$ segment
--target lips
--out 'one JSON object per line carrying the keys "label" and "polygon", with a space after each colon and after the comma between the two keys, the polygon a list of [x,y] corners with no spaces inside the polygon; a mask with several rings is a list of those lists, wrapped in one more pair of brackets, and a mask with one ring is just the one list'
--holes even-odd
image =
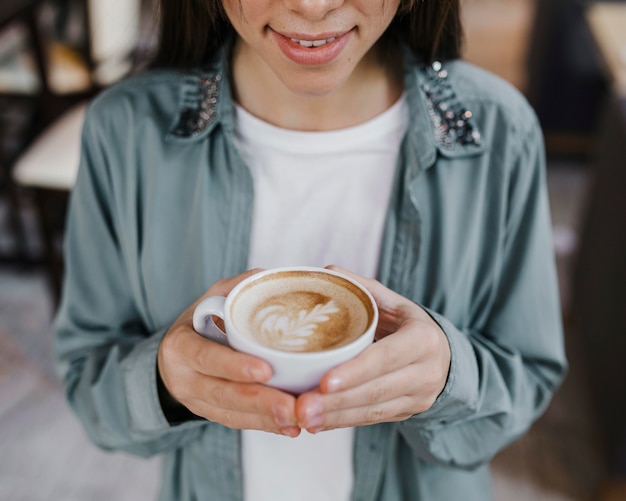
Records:
{"label": "lips", "polygon": [[336,34],[332,33],[318,35],[282,34],[270,29],[270,32],[273,36],[279,48],[284,55],[294,63],[305,66],[316,66],[328,64],[338,57],[352,36],[353,30]]}

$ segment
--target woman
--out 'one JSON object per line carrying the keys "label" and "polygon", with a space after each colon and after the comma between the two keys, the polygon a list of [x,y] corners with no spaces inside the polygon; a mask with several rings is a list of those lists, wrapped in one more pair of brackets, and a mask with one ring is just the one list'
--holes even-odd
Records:
{"label": "woman", "polygon": [[[490,498],[488,463],[495,453],[522,434],[545,408],[566,370],[550,232],[541,132],[527,103],[508,84],[458,59],[461,32],[457,0],[229,0],[204,2],[161,0],[162,37],[156,68],[109,89],[92,104],[84,125],[82,163],[68,218],[66,282],[56,325],[59,366],[72,405],[95,444],[141,455],[165,454],[161,499],[437,500]],[[293,264],[342,267],[370,289],[382,312],[376,342],[357,358],[328,372],[316,390],[297,396],[262,385],[272,373],[268,364],[198,336],[190,326],[194,305],[205,295],[225,294],[256,269]]]}

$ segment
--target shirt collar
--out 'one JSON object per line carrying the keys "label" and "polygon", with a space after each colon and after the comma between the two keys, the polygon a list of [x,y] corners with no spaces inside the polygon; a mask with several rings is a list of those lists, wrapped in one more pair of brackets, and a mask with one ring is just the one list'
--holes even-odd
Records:
{"label": "shirt collar", "polygon": [[180,142],[198,142],[204,140],[215,128],[218,124],[231,131],[234,126],[234,108],[230,88],[228,64],[231,44],[225,44],[220,51],[214,62],[203,67],[185,72],[181,76],[179,103],[176,115],[166,136],[166,140]]}
{"label": "shirt collar", "polygon": [[449,158],[461,158],[482,154],[485,150],[484,140],[474,118],[473,112],[467,108],[456,92],[454,82],[450,79],[446,65],[436,61],[429,65],[419,63],[410,49],[404,48],[405,86],[407,91],[411,122],[409,137],[417,154],[417,159],[421,168],[426,169],[433,165],[438,155]]}
{"label": "shirt collar", "polygon": [[[466,108],[456,92],[447,70],[441,63],[436,62],[429,66],[419,63],[407,47],[404,51],[404,77],[410,120],[408,138],[417,153],[417,160],[420,168],[426,169],[434,164],[438,154],[450,158],[472,156],[483,153],[485,147],[471,110]],[[207,137],[218,124],[226,130],[232,132],[234,125],[234,109],[230,87],[229,65],[231,44],[226,43],[213,64],[181,75],[180,93],[178,111],[167,136],[168,141],[197,142]]]}

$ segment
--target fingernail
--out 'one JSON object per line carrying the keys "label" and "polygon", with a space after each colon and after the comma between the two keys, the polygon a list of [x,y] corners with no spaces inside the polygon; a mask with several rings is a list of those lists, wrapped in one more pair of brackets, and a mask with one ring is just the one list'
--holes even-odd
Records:
{"label": "fingernail", "polygon": [[329,392],[334,392],[338,391],[341,388],[342,384],[342,380],[338,377],[334,376],[329,378],[326,385],[328,393]]}
{"label": "fingernail", "polygon": [[274,420],[278,426],[285,427],[295,424],[295,421],[291,417],[289,410],[285,406],[281,405],[275,405],[273,408]]}
{"label": "fingernail", "polygon": [[253,366],[249,367],[246,368],[247,377],[248,376],[251,380],[256,381],[263,381],[267,379],[266,372],[264,369],[257,367]]}
{"label": "fingernail", "polygon": [[280,431],[283,435],[291,438],[295,438],[299,436],[301,431],[301,429],[296,427],[285,427],[287,428],[282,428]]}

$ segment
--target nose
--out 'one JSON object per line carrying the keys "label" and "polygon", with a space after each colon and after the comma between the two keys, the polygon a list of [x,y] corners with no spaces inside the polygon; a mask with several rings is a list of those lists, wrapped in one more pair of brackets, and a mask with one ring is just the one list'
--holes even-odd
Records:
{"label": "nose", "polygon": [[286,3],[288,8],[309,20],[317,21],[318,20],[322,20],[327,14],[340,6],[343,2],[343,0],[287,0]]}

